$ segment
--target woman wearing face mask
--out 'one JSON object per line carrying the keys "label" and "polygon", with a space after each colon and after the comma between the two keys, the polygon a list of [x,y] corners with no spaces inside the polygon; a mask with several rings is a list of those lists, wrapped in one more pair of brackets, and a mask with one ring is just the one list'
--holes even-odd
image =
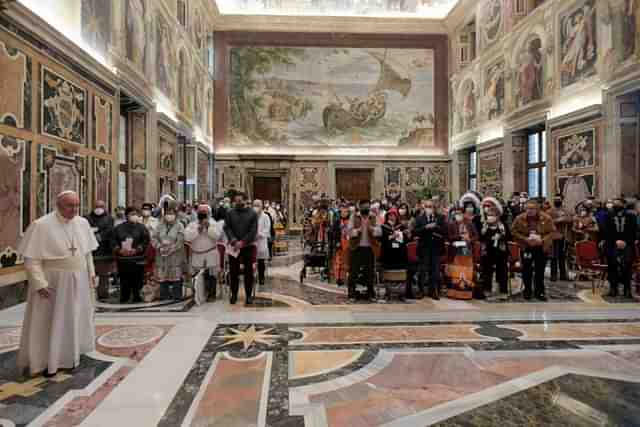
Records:
{"label": "woman wearing face mask", "polygon": [[[398,212],[392,208],[385,216],[384,222],[381,228],[381,234],[380,238],[381,246],[381,262],[384,270],[408,270],[407,243],[405,236],[406,227],[399,220]],[[410,281],[408,277],[405,286],[405,298],[409,299],[413,299],[413,294]]]}
{"label": "woman wearing face mask", "polygon": [[451,260],[457,255],[461,255],[468,256],[472,254],[473,244],[477,241],[478,237],[477,229],[473,223],[474,217],[464,210],[465,209],[458,208],[453,211],[453,221],[450,221],[448,225],[448,238],[451,243],[449,256]]}
{"label": "woman wearing face mask", "polygon": [[587,240],[597,242],[598,238],[599,227],[586,202],[582,201],[576,207],[576,211],[577,215],[574,218],[572,230],[573,230],[575,242]]}
{"label": "woman wearing face mask", "polygon": [[498,204],[494,207],[488,207],[480,233],[480,240],[482,244],[481,257],[482,270],[481,285],[476,292],[475,298],[482,299],[486,297],[486,293],[490,293],[492,290],[494,272],[499,286],[499,290],[501,298],[505,298],[508,293],[508,269],[507,265],[508,259],[508,248],[507,243],[510,239],[508,227],[499,219],[503,213],[502,206]]}
{"label": "woman wearing face mask", "polygon": [[166,208],[161,222],[153,233],[152,244],[156,251],[154,275],[156,280],[160,285],[160,298],[164,300],[172,299],[180,301],[183,297],[183,277],[185,273],[184,226],[177,218],[176,202],[170,202]]}

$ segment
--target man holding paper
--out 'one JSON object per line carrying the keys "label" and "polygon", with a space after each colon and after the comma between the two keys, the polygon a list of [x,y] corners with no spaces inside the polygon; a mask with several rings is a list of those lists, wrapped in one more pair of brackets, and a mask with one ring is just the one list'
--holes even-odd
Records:
{"label": "man holding paper", "polygon": [[227,237],[230,273],[231,296],[230,303],[235,304],[237,300],[237,296],[239,288],[240,265],[242,264],[244,269],[245,305],[251,305],[254,276],[252,267],[254,255],[256,249],[255,245],[258,228],[258,217],[254,210],[247,207],[244,193],[235,193],[232,198],[233,206],[227,213],[225,222],[224,231]]}
{"label": "man holding paper", "polygon": [[552,251],[553,243],[553,233],[556,231],[553,220],[549,215],[541,212],[538,202],[530,199],[526,204],[526,210],[515,219],[512,228],[512,233],[515,241],[523,248],[523,268],[524,298],[528,300],[532,299],[532,281],[534,285],[533,293],[539,301],[546,301],[544,275],[548,257]]}
{"label": "man holding paper", "polygon": [[140,293],[142,288],[144,279],[144,255],[150,240],[148,229],[140,221],[137,211],[134,207],[128,207],[125,211],[127,221],[119,225],[114,229],[112,244],[114,255],[117,261],[121,292],[120,297],[120,303],[124,304],[129,302],[132,294],[134,303],[143,302]]}

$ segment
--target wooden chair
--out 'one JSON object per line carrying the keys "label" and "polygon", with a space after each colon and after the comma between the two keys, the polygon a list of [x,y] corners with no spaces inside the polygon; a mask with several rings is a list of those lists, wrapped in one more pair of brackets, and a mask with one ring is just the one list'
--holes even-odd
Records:
{"label": "wooden chair", "polygon": [[575,244],[577,274],[576,281],[580,276],[587,277],[592,283],[592,290],[593,294],[596,294],[596,290],[602,286],[606,278],[608,266],[600,262],[600,253],[596,242],[590,241],[580,241]]}

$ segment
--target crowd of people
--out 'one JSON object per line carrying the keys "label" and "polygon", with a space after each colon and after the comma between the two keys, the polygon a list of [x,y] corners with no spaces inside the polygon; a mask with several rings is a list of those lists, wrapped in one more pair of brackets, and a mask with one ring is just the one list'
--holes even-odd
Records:
{"label": "crowd of people", "polygon": [[[364,200],[357,203],[344,200],[329,200],[322,196],[314,198],[314,206],[306,212],[307,220],[306,241],[324,242],[326,247],[328,276],[333,277],[339,286],[347,285],[350,300],[357,298],[356,285],[367,287],[365,298],[375,300],[375,271],[407,270],[404,298],[413,299],[416,286],[418,300],[426,295],[439,300],[442,289],[464,285],[472,298],[483,299],[492,294],[503,298],[507,296],[511,262],[515,253],[521,269],[525,298],[546,301],[545,273],[550,263],[550,281],[570,280],[567,264],[577,241],[593,241],[602,260],[600,265],[606,266],[610,296],[617,296],[621,284],[625,298],[632,296],[631,284],[640,231],[640,199],[621,196],[600,203],[591,197],[569,208],[559,194],[549,200],[528,197],[527,193],[518,193],[506,202],[493,197],[484,197],[475,192],[468,192],[457,202],[450,204],[438,197],[424,199],[412,206],[400,201]],[[459,283],[451,283],[451,277],[443,277],[443,264],[453,266],[470,260],[475,267],[473,275],[456,279]],[[498,289],[493,293],[494,277]]]}
{"label": "crowd of people", "polygon": [[[139,211],[136,207],[116,208],[113,216],[106,210],[104,201],[96,201],[93,211],[86,217],[94,233],[99,246],[93,255],[98,276],[111,277],[120,285],[120,304],[149,302],[155,300],[183,300],[185,284],[192,281],[196,273],[202,272],[208,300],[216,300],[218,277],[227,258],[231,293],[231,303],[236,304],[239,285],[239,276],[244,276],[245,283],[246,303],[251,305],[254,277],[252,266],[256,261],[259,285],[265,284],[267,260],[272,257],[276,224],[286,224],[286,216],[279,203],[257,200],[249,203],[243,193],[237,192],[212,206],[205,202],[178,203],[170,196],[163,197],[158,204],[144,203]],[[109,281],[104,283],[108,290]]]}
{"label": "crowd of people", "polygon": [[[17,248],[23,258],[29,281],[27,301],[17,364],[34,375],[55,376],[59,369],[72,369],[80,364],[80,355],[95,350],[95,334],[91,288],[96,286],[103,266],[116,264],[122,302],[139,301],[156,292],[165,299],[182,299],[184,282],[196,270],[205,275],[211,299],[216,297],[216,275],[224,259],[228,259],[232,305],[238,300],[240,272],[242,265],[247,305],[253,303],[253,262],[258,263],[258,282],[265,283],[266,260],[270,258],[274,223],[286,224],[286,215],[274,205],[258,200],[248,201],[243,193],[235,193],[212,208],[206,204],[179,204],[169,196],[156,205],[145,203],[140,211],[135,207],[117,208],[115,218],[110,216],[103,201],[97,201],[92,212],[85,217],[79,216],[80,196],[72,191],[64,191],[56,196],[56,210],[31,223]],[[347,285],[350,298],[356,298],[357,284],[366,287],[366,298],[375,299],[374,278],[378,263],[384,271],[407,271],[404,297],[413,298],[413,286],[417,285],[419,299],[427,293],[438,300],[443,283],[441,268],[444,260],[463,271],[468,265],[455,263],[457,258],[470,260],[480,268],[480,280],[471,289],[475,298],[484,298],[492,289],[494,275],[501,295],[507,293],[513,247],[518,248],[524,285],[524,298],[546,300],[545,271],[551,259],[551,282],[568,279],[567,256],[574,244],[586,242],[599,249],[602,265],[606,265],[610,286],[609,295],[616,297],[622,284],[624,296],[632,297],[631,285],[640,234],[640,201],[636,198],[617,197],[601,203],[590,197],[569,210],[559,195],[548,201],[528,198],[526,194],[518,194],[505,203],[491,197],[481,198],[477,193],[468,193],[452,206],[438,198],[427,198],[411,207],[406,203],[382,201],[332,201],[318,197],[307,215],[310,225],[306,239],[329,246],[327,265],[330,275],[340,285]],[[476,280],[461,273],[457,285]]]}

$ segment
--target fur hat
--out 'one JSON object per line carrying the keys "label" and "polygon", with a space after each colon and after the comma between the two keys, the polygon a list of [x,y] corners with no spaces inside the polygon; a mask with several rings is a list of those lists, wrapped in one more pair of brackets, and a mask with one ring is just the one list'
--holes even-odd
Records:
{"label": "fur hat", "polygon": [[503,216],[504,209],[502,203],[497,199],[493,197],[485,197],[482,201],[482,207],[486,204],[490,204],[498,210],[499,214],[499,215]]}
{"label": "fur hat", "polygon": [[480,209],[482,203],[481,200],[480,196],[477,192],[471,191],[469,191],[462,196],[460,200],[460,204],[463,206],[468,203],[471,203],[476,209]]}

